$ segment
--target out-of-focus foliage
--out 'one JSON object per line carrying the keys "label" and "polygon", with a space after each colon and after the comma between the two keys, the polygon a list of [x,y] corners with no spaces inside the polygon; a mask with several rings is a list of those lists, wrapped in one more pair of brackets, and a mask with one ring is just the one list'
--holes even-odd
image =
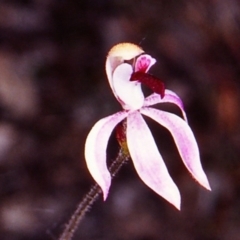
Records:
{"label": "out-of-focus foliage", "polygon": [[[212,192],[207,192],[196,184],[184,167],[167,131],[161,130],[149,120],[152,131],[169,169],[182,194],[182,211],[179,212],[141,183],[130,162],[124,167],[113,182],[107,202],[98,201],[81,225],[75,239],[88,240],[110,240],[115,239],[124,240],[195,239],[211,240],[240,239],[240,129],[239,124],[240,82],[240,3],[236,0],[205,0],[201,1],[181,0],[177,1],[157,0],[134,0],[130,1],[110,0],[80,0],[72,1],[58,0],[1,0],[0,5],[0,225],[1,240],[37,240],[56,239],[74,208],[93,182],[87,170],[83,154],[85,138],[92,125],[99,119],[120,109],[108,85],[104,70],[105,57],[108,50],[117,42],[128,41],[139,44],[154,57],[158,60],[151,72],[162,79],[167,87],[178,93],[184,101],[190,124],[198,141],[203,165],[212,187]],[[112,138],[109,150],[109,160],[115,156],[117,148],[117,142]],[[167,105],[167,109],[177,113],[178,110]]]}

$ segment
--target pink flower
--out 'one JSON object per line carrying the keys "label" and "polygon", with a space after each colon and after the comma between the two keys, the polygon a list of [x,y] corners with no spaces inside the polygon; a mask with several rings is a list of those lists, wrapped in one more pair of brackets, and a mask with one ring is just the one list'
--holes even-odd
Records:
{"label": "pink flower", "polygon": [[[87,137],[85,148],[85,156],[88,168],[92,176],[102,189],[104,200],[106,200],[111,183],[111,177],[106,164],[106,150],[110,135],[117,124],[126,119],[127,123],[126,132],[127,146],[135,168],[139,176],[146,185],[180,210],[180,194],[178,189],[173,181],[159,152],[153,137],[142,115],[147,116],[169,130],[172,135],[184,164],[193,177],[204,187],[210,191],[210,187],[207,178],[202,168],[199,155],[199,150],[194,136],[188,124],[181,99],[173,92],[164,88],[163,83],[151,75],[147,73],[150,68],[156,61],[155,59],[145,53],[139,46],[129,43],[121,43],[113,47],[108,54],[106,62],[106,71],[110,86],[116,98],[122,106],[123,110],[100,120],[94,125]],[[149,107],[156,104],[165,102],[173,103],[181,109],[183,115],[183,119],[171,113]],[[152,89],[154,93],[145,98],[141,88],[141,83],[145,84]]]}

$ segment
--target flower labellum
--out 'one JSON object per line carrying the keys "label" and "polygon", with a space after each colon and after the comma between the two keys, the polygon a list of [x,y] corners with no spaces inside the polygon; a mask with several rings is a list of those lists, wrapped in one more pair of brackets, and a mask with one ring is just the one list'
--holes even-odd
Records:
{"label": "flower labellum", "polygon": [[[121,124],[124,123],[125,136],[118,133],[118,139],[124,139],[126,146],[128,154],[131,156],[134,166],[141,180],[151,189],[171,203],[178,209],[180,209],[181,200],[179,190],[169,174],[167,168],[157,147],[151,132],[142,116],[147,116],[169,130],[173,138],[185,166],[198,183],[210,191],[208,180],[202,168],[200,160],[199,151],[195,138],[191,129],[188,124],[182,101],[177,94],[172,91],[165,88],[163,83],[157,78],[148,73],[151,66],[157,61],[149,55],[144,53],[143,48],[131,43],[121,43],[114,46],[109,52],[106,61],[106,72],[110,86],[117,100],[122,106],[123,110],[100,120],[94,125],[87,137],[85,147],[85,155],[87,166],[92,176],[102,189],[104,201],[107,197],[111,183],[111,176],[107,167],[106,160],[106,152],[107,146],[111,133],[116,127],[121,129]],[[183,118],[171,113],[153,108],[150,106],[160,103],[166,103],[166,102],[174,104],[180,108]],[[141,88],[141,84],[145,85],[154,92],[149,96],[145,97]]]}
{"label": "flower labellum", "polygon": [[144,84],[150,88],[153,92],[158,93],[161,97],[162,99],[164,96],[164,90],[165,92],[164,84],[155,77],[149,74],[144,72],[139,71],[137,72],[132,73],[130,80],[131,81],[137,81]]}

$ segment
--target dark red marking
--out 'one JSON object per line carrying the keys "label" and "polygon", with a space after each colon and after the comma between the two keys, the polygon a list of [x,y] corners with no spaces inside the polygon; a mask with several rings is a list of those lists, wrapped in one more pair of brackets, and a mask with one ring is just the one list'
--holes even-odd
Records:
{"label": "dark red marking", "polygon": [[126,143],[126,121],[123,121],[119,123],[116,127],[116,137],[119,144],[121,145],[125,143]]}
{"label": "dark red marking", "polygon": [[142,72],[143,71],[140,71],[132,73],[130,80],[131,81],[139,81],[139,82],[144,84],[148,87],[153,91],[156,93],[160,94],[161,98],[163,98],[165,94],[165,89],[164,85],[162,81],[156,77],[150,74]]}
{"label": "dark red marking", "polygon": [[119,144],[122,149],[124,155],[129,156],[129,153],[127,144],[126,133],[127,123],[126,119],[125,119],[116,126],[116,138]]}

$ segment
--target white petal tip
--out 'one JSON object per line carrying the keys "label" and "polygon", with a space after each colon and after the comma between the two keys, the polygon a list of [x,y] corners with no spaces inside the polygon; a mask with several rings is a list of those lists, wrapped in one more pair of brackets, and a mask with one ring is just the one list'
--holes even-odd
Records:
{"label": "white petal tip", "polygon": [[168,194],[166,195],[162,195],[167,201],[173,205],[176,209],[180,211],[181,207],[181,197],[178,189],[174,187],[173,189],[172,187],[172,191],[168,192]]}
{"label": "white petal tip", "polygon": [[208,182],[207,182],[202,186],[205,187],[207,190],[211,191],[212,190]]}
{"label": "white petal tip", "polygon": [[178,200],[174,199],[173,201],[173,198],[170,202],[168,199],[169,203],[170,203],[178,210],[180,211],[181,209],[181,199],[176,199]]}
{"label": "white petal tip", "polygon": [[106,201],[108,194],[109,193],[104,193],[103,191],[103,200]]}
{"label": "white petal tip", "polygon": [[108,196],[110,185],[108,186],[101,187],[101,188],[103,195],[103,199],[105,202]]}
{"label": "white petal tip", "polygon": [[173,199],[175,200],[170,202],[176,209],[180,211],[181,209],[181,199],[180,198],[176,199]]}
{"label": "white petal tip", "polygon": [[198,182],[198,183],[206,189],[210,191],[211,191],[211,188],[207,178],[205,174],[203,172],[202,175],[201,175],[196,178]]}
{"label": "white petal tip", "polygon": [[180,203],[179,205],[175,205],[175,206],[177,209],[177,210],[181,211],[181,208]]}

